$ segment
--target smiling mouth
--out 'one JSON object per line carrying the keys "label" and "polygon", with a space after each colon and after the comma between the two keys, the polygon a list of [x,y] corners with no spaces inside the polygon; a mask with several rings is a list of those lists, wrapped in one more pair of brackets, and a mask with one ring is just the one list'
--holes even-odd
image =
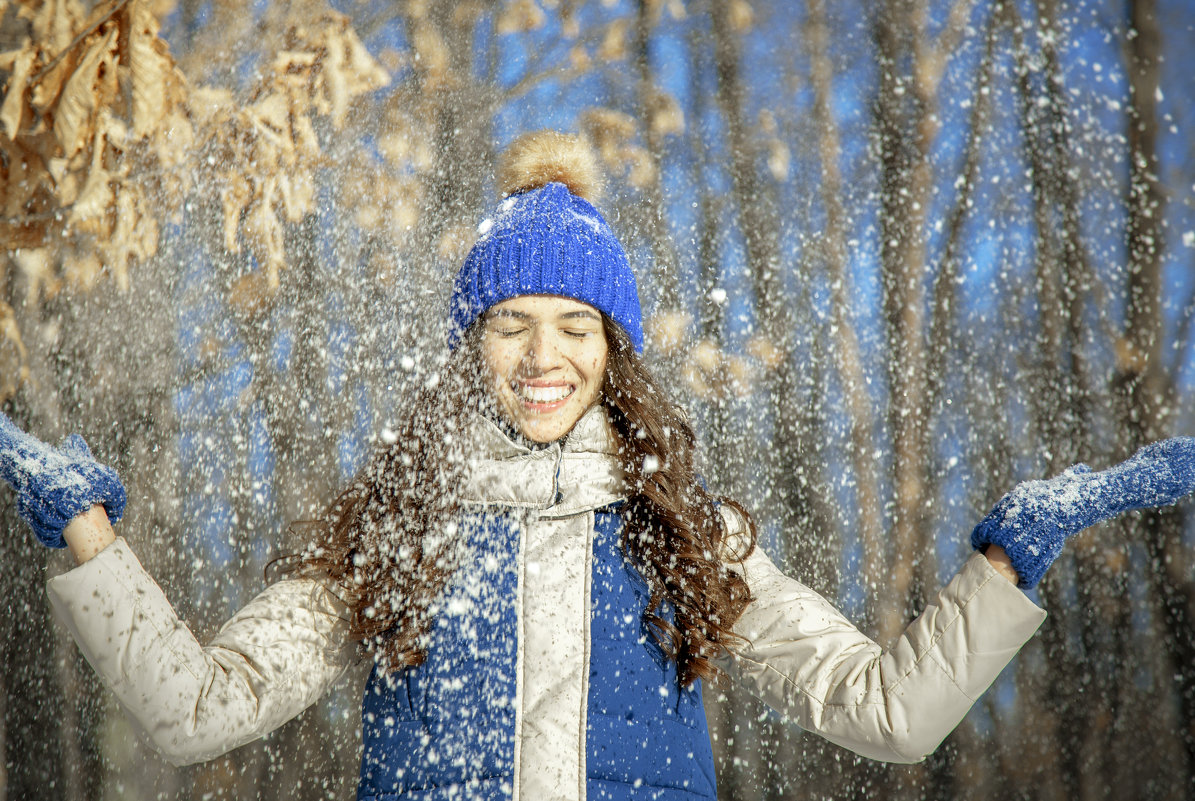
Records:
{"label": "smiling mouth", "polygon": [[533,386],[518,382],[513,382],[511,386],[518,398],[525,403],[536,405],[543,404],[552,404],[565,400],[575,392],[575,387],[570,385],[542,386]]}

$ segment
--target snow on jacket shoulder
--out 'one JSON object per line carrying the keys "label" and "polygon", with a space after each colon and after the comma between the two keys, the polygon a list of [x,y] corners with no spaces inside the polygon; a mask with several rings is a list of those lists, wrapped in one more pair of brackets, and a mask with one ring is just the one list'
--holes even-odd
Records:
{"label": "snow on jacket shoulder", "polygon": [[[719,664],[735,679],[776,710],[802,727],[864,756],[883,761],[917,762],[933,751],[954,728],[1046,617],[1024,593],[996,572],[984,556],[975,553],[887,651],[864,635],[827,600],[781,572],[758,547],[739,566],[755,598],[733,628],[749,642]],[[722,510],[731,533],[731,550],[744,525],[737,512],[725,505]]]}

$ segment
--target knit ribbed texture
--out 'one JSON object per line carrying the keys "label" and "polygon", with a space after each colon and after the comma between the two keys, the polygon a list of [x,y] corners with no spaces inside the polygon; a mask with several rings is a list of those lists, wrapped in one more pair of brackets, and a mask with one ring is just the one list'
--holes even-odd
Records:
{"label": "knit ribbed texture", "polygon": [[622,326],[638,352],[643,348],[642,317],[635,278],[624,250],[600,213],[587,200],[573,195],[563,184],[554,183],[506,198],[493,215],[479,225],[479,239],[472,248],[456,278],[450,304],[449,346],[455,348],[466,329],[491,306],[518,295],[545,294],[569,297],[591,305]]}
{"label": "knit ribbed texture", "polygon": [[1094,472],[1085,465],[1075,465],[1051,480],[1024,482],[1008,493],[972,532],[972,546],[979,550],[986,544],[999,545],[1007,552],[1022,586],[1028,589],[1034,587],[1060,553],[1066,539],[1086,528],[1131,510],[1172,504],[1195,490],[1195,437],[1177,437],[1147,445],[1129,459],[1104,471]]}
{"label": "knit ribbed texture", "polygon": [[120,520],[126,503],[126,493],[115,470],[95,461],[83,438],[76,434],[69,435],[57,449],[20,430],[8,417],[0,412],[0,479],[12,486],[17,493],[17,512],[33,530],[38,540],[49,547],[62,548],[66,546],[62,532],[72,519],[95,504],[103,504],[112,523]]}

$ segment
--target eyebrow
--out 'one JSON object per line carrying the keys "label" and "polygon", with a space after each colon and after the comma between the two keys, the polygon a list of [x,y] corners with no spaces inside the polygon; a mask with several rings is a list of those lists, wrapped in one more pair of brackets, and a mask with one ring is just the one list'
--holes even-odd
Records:
{"label": "eyebrow", "polygon": [[[505,318],[512,318],[525,321],[533,319],[533,316],[524,312],[508,309],[491,309],[486,315],[486,319]],[[559,320],[572,319],[590,319],[601,322],[601,316],[593,311],[585,310],[578,310],[562,313],[555,318]]]}

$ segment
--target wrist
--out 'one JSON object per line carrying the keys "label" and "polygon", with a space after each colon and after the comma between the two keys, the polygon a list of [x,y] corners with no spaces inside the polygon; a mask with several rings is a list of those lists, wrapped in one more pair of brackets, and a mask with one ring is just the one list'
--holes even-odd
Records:
{"label": "wrist", "polygon": [[99,504],[94,504],[87,511],[73,518],[63,532],[63,537],[79,565],[91,559],[115,540],[115,535],[104,507]]}
{"label": "wrist", "polygon": [[1015,585],[1020,583],[1020,578],[1006,551],[999,545],[991,544],[986,547],[983,553],[996,572],[1011,582]]}

